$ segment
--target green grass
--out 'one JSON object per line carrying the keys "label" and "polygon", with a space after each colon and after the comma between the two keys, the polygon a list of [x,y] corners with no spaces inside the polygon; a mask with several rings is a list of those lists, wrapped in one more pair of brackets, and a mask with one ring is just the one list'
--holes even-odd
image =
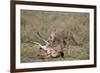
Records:
{"label": "green grass", "polygon": [[[67,48],[64,49],[65,57],[63,58],[51,58],[48,60],[46,61],[56,61],[67,60],[65,61],[70,60],[84,60],[89,59],[89,14],[87,13],[77,13],[65,12],[67,13],[63,12],[57,12],[41,11],[37,11],[25,10],[21,10],[21,62],[40,62],[45,60],[39,59],[40,58],[36,55],[40,53],[39,47],[31,43],[30,42],[30,41],[34,42],[38,41],[37,42],[43,43],[44,42],[40,39],[38,37],[36,34],[38,32],[40,32],[43,38],[46,39],[48,38],[53,29],[57,28],[61,28],[66,30],[65,31],[69,30],[73,32],[75,36],[75,40],[76,40],[80,43],[82,43],[82,46],[73,45],[73,42],[71,42],[69,48]],[[59,44],[55,44],[57,45],[53,48],[59,49]],[[68,55],[68,51],[70,54],[71,55]],[[69,51],[67,50],[69,49]]]}
{"label": "green grass", "polygon": [[[65,54],[64,58],[59,57],[57,58],[51,58],[47,60],[51,61],[55,61],[68,60],[82,60],[89,59],[88,50],[87,48],[83,48],[78,46],[69,46],[68,50],[67,48],[64,48],[64,52]],[[39,62],[44,61],[37,56],[37,55],[41,53],[41,52],[38,46],[36,45],[34,45],[30,43],[24,43],[22,44],[21,53],[21,62]],[[58,50],[59,50],[59,45],[58,47],[53,47]]]}

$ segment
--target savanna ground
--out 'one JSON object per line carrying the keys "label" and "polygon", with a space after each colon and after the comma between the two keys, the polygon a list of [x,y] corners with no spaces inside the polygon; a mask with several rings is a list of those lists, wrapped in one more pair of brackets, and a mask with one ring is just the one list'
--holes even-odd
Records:
{"label": "savanna ground", "polygon": [[[30,42],[37,42],[42,43],[44,42],[40,39],[39,38],[36,33],[39,32],[40,32],[43,38],[46,39],[48,38],[53,29],[58,28],[66,29],[67,30],[65,31],[70,30],[74,33],[75,37],[75,40],[80,43],[82,43],[82,45],[81,46],[75,45],[73,45],[73,42],[71,42],[69,48],[68,48],[64,48],[65,57],[64,58],[58,57],[60,58],[51,58],[48,60],[46,61],[62,61],[60,60],[64,61],[67,60],[65,61],[72,60],[85,60],[89,59],[89,13],[78,13],[72,12],[74,13],[70,12],[57,12],[43,11],[39,11],[25,10],[21,10],[21,62],[41,62],[45,60],[40,59],[37,55],[41,52],[39,48],[40,47]],[[54,48],[58,49],[59,48],[59,44],[55,44],[54,47]],[[68,55],[68,51],[70,54],[71,55]],[[69,49],[69,51],[67,50]]]}

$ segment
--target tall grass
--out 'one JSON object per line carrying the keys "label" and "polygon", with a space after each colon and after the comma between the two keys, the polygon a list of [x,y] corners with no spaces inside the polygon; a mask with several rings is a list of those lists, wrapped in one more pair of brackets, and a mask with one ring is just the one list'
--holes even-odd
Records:
{"label": "tall grass", "polygon": [[[36,33],[39,32],[40,32],[43,38],[46,39],[48,38],[53,29],[57,28],[61,28],[66,30],[65,31],[69,30],[73,32],[74,33],[76,37],[75,39],[83,44],[82,45],[81,47],[77,46],[70,45],[70,53],[71,57],[67,56],[67,49],[65,49],[65,58],[62,60],[74,60],[89,59],[89,15],[88,13],[84,13],[68,12],[55,12],[45,11],[25,10],[21,10],[21,62],[32,62],[43,61],[39,59],[38,59],[36,54],[40,53],[39,52],[39,47],[31,43],[30,42],[30,41],[35,42],[33,41],[37,42],[35,41],[42,43],[44,42],[40,39],[39,38]],[[49,61],[56,61],[54,60],[58,61],[63,59],[60,58],[55,58],[57,59],[52,59]]]}

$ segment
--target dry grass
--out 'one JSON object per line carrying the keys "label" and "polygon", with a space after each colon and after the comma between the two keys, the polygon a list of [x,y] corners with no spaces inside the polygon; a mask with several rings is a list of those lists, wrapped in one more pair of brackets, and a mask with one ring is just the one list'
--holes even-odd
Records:
{"label": "dry grass", "polygon": [[[72,43],[73,43],[72,41],[70,47],[69,45],[69,52],[68,50],[68,48],[64,48],[65,56],[64,58],[53,58],[49,59],[49,61],[70,60],[82,60],[89,59],[89,14],[87,13],[74,13],[68,12],[70,13],[66,12],[67,13],[61,12],[55,12],[39,11],[23,10],[21,10],[21,62],[40,62],[45,60],[43,60],[38,58],[37,54],[41,53],[40,52],[39,47],[31,43],[30,42],[30,41],[35,42],[33,41],[37,42],[35,41],[42,43],[44,43],[37,37],[36,33],[38,32],[42,32],[41,33],[44,39],[47,39],[50,34],[54,28],[59,28],[59,27],[67,30],[71,30],[74,34],[75,36],[75,40],[77,40],[77,41],[82,43],[82,46],[73,45]],[[56,44],[57,46],[53,47],[55,48],[59,48],[59,46],[60,45]],[[68,55],[68,52],[70,53],[69,54],[71,55]]]}

